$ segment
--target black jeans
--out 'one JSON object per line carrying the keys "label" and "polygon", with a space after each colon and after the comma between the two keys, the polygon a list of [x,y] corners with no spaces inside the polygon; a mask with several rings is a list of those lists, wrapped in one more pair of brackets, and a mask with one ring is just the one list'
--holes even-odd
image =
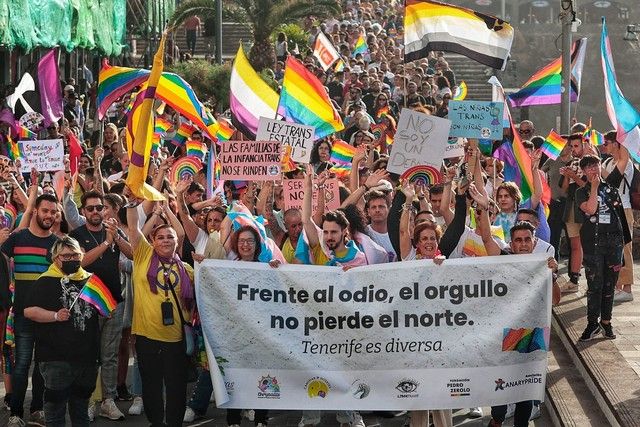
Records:
{"label": "black jeans", "polygon": [[554,247],[556,260],[559,260],[559,251],[561,236],[563,230],[565,226],[565,222],[563,220],[563,215],[566,203],[566,199],[562,198],[557,200],[551,200],[548,221],[550,229],[550,244]]}
{"label": "black jeans", "polygon": [[189,50],[193,56],[194,53],[196,48],[196,44],[197,30],[186,30],[186,34],[187,50]]}
{"label": "black jeans", "polygon": [[[11,409],[11,415],[23,418],[24,414],[23,408],[25,395],[27,389],[30,365],[33,357],[34,343],[34,329],[33,322],[22,315],[16,314],[14,327],[15,335],[15,348],[14,352],[15,362],[12,378],[13,391],[10,405]],[[37,363],[36,363],[33,370],[32,377],[32,399],[30,409],[32,413],[43,409],[43,402],[44,382]]]}
{"label": "black jeans", "polygon": [[[527,401],[523,401],[516,403],[516,407],[514,415],[514,427],[527,427],[529,423],[529,418],[530,418],[533,405],[533,401],[529,400]],[[507,411],[507,405],[503,405],[499,406],[495,406],[491,408],[491,415],[494,420],[501,423],[505,420],[506,415]]]}
{"label": "black jeans", "polygon": [[597,247],[590,253],[585,252],[583,258],[583,263],[588,286],[587,295],[587,318],[589,323],[595,323],[599,320],[610,321],[612,317],[613,299],[614,289],[618,279],[619,272],[622,267],[623,252],[624,244],[622,235],[605,235],[599,237]]}
{"label": "black jeans", "polygon": [[[183,342],[163,342],[154,340],[141,336],[137,336],[135,345],[138,359],[138,364],[142,381],[142,395],[145,414],[152,427],[161,426],[178,427],[182,425],[186,404],[187,374],[187,356],[185,355]],[[163,393],[166,387],[166,410]]]}
{"label": "black jeans", "polygon": [[95,388],[98,370],[97,365],[79,365],[61,361],[39,362],[40,370],[44,379],[45,388],[44,397],[44,408],[47,427],[64,427],[66,423],[65,418],[68,406],[71,425],[75,427],[89,426],[90,423],[87,410],[90,396]]}
{"label": "black jeans", "polygon": [[[241,409],[227,409],[227,413],[226,418],[228,425],[232,425],[236,424],[241,425],[242,421]],[[255,410],[255,415],[254,422],[256,426],[259,423],[267,424],[268,418],[268,410]]]}

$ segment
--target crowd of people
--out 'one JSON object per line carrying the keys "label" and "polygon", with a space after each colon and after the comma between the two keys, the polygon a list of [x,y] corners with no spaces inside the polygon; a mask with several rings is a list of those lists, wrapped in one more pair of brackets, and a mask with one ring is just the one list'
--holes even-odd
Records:
{"label": "crowd of people", "polygon": [[[587,282],[588,325],[579,340],[615,339],[611,323],[613,301],[632,301],[633,266],[630,241],[633,222],[629,188],[635,165],[614,131],[605,134],[604,144],[595,148],[585,136],[586,125],[575,123],[558,160],[545,159],[533,122],[524,121],[516,128],[531,159],[532,196],[524,201],[518,185],[504,179],[504,163],[492,154],[510,142],[509,132],[486,153],[473,138],[465,143],[465,156],[446,160],[442,170],[442,182],[429,186],[406,182],[386,170],[395,124],[403,107],[444,118],[458,82],[442,51],[420,61],[403,64],[402,3],[348,0],[341,17],[305,23],[312,39],[320,30],[330,37],[346,59],[344,70],[323,72],[310,52],[298,54],[325,84],[332,101],[344,119],[345,130],[315,142],[310,164],[285,173],[281,179],[304,178],[304,207],[286,209],[281,181],[226,181],[223,193],[207,198],[206,169],[189,178],[173,181],[168,174],[174,161],[185,154],[185,148],[172,145],[170,132],[150,163],[148,183],[165,195],[165,203],[138,199],[125,184],[129,165],[123,126],[126,121],[115,107],[103,132],[90,132],[84,125],[83,109],[72,84],[65,87],[65,118],[41,131],[41,138],[86,141],[74,175],[66,157],[63,184],[36,170],[22,175],[19,159],[11,160],[7,144],[0,144],[0,305],[4,335],[2,356],[6,405],[11,411],[9,426],[25,426],[24,402],[31,367],[32,395],[29,420],[34,425],[63,426],[67,410],[74,425],[86,425],[97,416],[112,420],[125,418],[115,401],[130,401],[129,416],[145,414],[152,426],[177,426],[206,414],[213,387],[202,340],[196,339],[197,376],[192,371],[194,358],[186,356],[183,324],[199,326],[193,267],[206,258],[269,263],[274,269],[284,263],[328,265],[347,269],[363,265],[416,260],[440,264],[449,258],[545,253],[554,276],[553,303],[560,301],[561,292],[576,292],[583,265]],[[340,174],[340,209],[325,209],[325,181],[336,177],[331,160],[332,145],[340,139],[357,148],[349,174]],[[115,300],[115,310],[105,318],[78,295],[93,274],[101,279]],[[492,408],[490,426],[500,426],[506,417],[513,414],[515,427],[525,426],[540,411],[539,402],[526,401]],[[227,410],[228,426],[239,426],[246,415],[259,427],[269,424],[268,410]],[[569,241],[569,281],[560,288],[556,281],[562,232]],[[283,33],[278,37],[273,75],[279,81],[290,49]],[[254,227],[233,222],[231,212],[266,218],[266,238]],[[365,426],[357,411],[338,411],[336,417],[341,426]],[[452,426],[451,410],[438,410],[430,415],[436,426]],[[412,411],[408,421],[412,427],[428,426],[428,411]],[[369,52],[351,57],[352,47],[361,33],[365,34]],[[300,426],[319,425],[321,412],[303,411]],[[5,110],[0,116],[0,133],[5,143],[13,125]],[[181,119],[168,107],[162,115],[177,124]],[[196,130],[189,138],[215,145]],[[187,382],[197,379],[192,396],[187,396]],[[481,408],[471,408],[468,416],[482,417]],[[129,356],[134,356],[134,368],[129,370]],[[311,195],[318,193],[316,210]],[[547,184],[552,197],[543,196]]]}

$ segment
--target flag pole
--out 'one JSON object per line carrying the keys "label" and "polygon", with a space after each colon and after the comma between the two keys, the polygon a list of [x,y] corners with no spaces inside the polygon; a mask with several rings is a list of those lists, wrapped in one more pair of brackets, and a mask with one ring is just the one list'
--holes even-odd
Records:
{"label": "flag pole", "polygon": [[561,0],[562,32],[562,68],[561,75],[562,77],[560,119],[561,127],[561,133],[569,134],[571,115],[571,75],[572,69],[571,65],[572,21],[574,19],[573,0]]}
{"label": "flag pole", "polygon": [[83,290],[86,286],[86,281],[85,283],[78,293],[75,298],[71,304],[68,308],[69,311],[71,311],[73,307],[78,300]]}

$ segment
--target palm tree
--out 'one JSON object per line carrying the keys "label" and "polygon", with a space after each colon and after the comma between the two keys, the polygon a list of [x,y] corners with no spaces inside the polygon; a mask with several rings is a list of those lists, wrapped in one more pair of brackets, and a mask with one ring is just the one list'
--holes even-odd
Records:
{"label": "palm tree", "polygon": [[[225,2],[223,17],[239,23],[246,23],[250,28],[254,38],[252,47],[249,52],[249,59],[254,68],[259,71],[267,67],[272,68],[275,63],[275,50],[270,38],[280,25],[298,22],[305,17],[314,16],[321,18],[334,14],[340,14],[341,10],[338,0],[229,0]],[[176,8],[170,22],[170,27],[176,27],[185,21],[190,16],[210,17],[215,16],[216,0],[185,0]]]}

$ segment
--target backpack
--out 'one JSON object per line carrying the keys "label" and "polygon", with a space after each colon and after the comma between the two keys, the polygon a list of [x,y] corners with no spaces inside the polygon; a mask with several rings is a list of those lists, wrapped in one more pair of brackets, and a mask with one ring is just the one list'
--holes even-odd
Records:
{"label": "backpack", "polygon": [[[627,179],[623,176],[625,187],[629,190],[629,194],[631,206],[632,210],[640,210],[640,170],[636,164],[630,158],[629,161],[633,166],[633,175],[630,184]],[[610,158],[603,163],[603,165],[606,165],[614,159]]]}
{"label": "backpack", "polygon": [[[636,210],[640,210],[640,170],[637,165],[633,162],[633,170],[634,168],[632,179],[630,184],[625,177],[625,183],[629,191],[631,205],[632,209]],[[629,161],[632,162],[631,158]]]}

